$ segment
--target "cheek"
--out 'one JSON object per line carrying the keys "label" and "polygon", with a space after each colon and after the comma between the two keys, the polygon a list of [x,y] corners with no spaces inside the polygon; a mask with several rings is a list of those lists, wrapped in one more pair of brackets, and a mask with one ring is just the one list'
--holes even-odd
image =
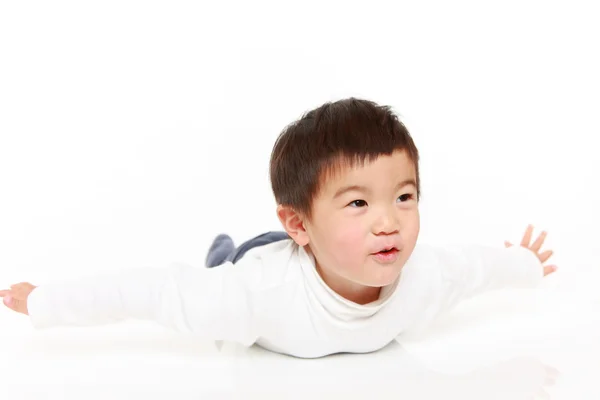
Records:
{"label": "cheek", "polygon": [[405,245],[411,249],[415,246],[420,230],[420,217],[418,211],[414,212],[416,213],[411,214],[407,220],[403,230],[402,229],[403,236],[404,242],[405,240]]}
{"label": "cheek", "polygon": [[332,236],[334,243],[334,245],[342,251],[342,258],[345,254],[352,255],[363,250],[365,239],[368,233],[362,226],[355,221],[351,223],[347,221],[339,221],[335,226],[335,232]]}

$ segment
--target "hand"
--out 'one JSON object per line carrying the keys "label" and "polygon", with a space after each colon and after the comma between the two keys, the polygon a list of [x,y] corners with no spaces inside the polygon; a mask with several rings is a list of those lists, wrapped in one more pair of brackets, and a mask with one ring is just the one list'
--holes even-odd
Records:
{"label": "hand", "polygon": [[[553,252],[552,250],[547,250],[540,254],[540,250],[547,235],[547,232],[543,231],[541,233],[532,245],[530,245],[531,238],[533,230],[533,226],[529,224],[520,244],[520,245],[534,252],[542,264],[544,263],[552,256]],[[544,277],[558,270],[556,265],[549,265],[543,267]],[[512,243],[505,241],[505,246],[508,247],[512,246]]]}
{"label": "hand", "polygon": [[22,282],[14,285],[11,285],[11,289],[7,290],[0,290],[0,297],[3,297],[3,302],[6,306],[14,311],[27,315],[29,316],[27,306],[27,300],[29,295],[36,287],[38,287],[26,282]]}

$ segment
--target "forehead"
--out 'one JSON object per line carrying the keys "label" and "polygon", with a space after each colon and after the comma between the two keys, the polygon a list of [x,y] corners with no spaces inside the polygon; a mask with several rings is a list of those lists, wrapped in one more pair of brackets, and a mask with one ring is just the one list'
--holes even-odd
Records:
{"label": "forehead", "polygon": [[398,180],[415,179],[416,175],[415,165],[406,152],[400,150],[388,155],[382,155],[371,161],[367,160],[363,163],[358,163],[350,164],[341,160],[324,173],[320,192],[324,193],[335,192],[342,186],[348,185],[375,186],[395,186]]}

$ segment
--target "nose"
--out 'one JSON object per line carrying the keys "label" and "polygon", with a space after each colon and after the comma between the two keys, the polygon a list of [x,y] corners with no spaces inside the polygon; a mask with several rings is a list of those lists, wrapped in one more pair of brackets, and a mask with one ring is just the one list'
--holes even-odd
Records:
{"label": "nose", "polygon": [[378,215],[373,226],[373,234],[377,235],[386,234],[391,234],[398,233],[400,228],[400,222],[398,212],[395,208],[384,210]]}

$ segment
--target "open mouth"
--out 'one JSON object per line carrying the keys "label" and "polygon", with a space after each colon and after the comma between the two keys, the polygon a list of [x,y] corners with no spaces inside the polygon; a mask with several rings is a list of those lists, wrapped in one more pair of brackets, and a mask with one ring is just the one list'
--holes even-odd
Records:
{"label": "open mouth", "polygon": [[384,249],[380,251],[377,253],[375,254],[388,254],[396,251],[398,250],[394,247],[392,247],[390,248]]}
{"label": "open mouth", "polygon": [[395,247],[391,247],[389,248],[385,248],[376,253],[373,253],[373,257],[379,262],[385,264],[389,264],[393,263],[398,259],[399,255],[399,250]]}

